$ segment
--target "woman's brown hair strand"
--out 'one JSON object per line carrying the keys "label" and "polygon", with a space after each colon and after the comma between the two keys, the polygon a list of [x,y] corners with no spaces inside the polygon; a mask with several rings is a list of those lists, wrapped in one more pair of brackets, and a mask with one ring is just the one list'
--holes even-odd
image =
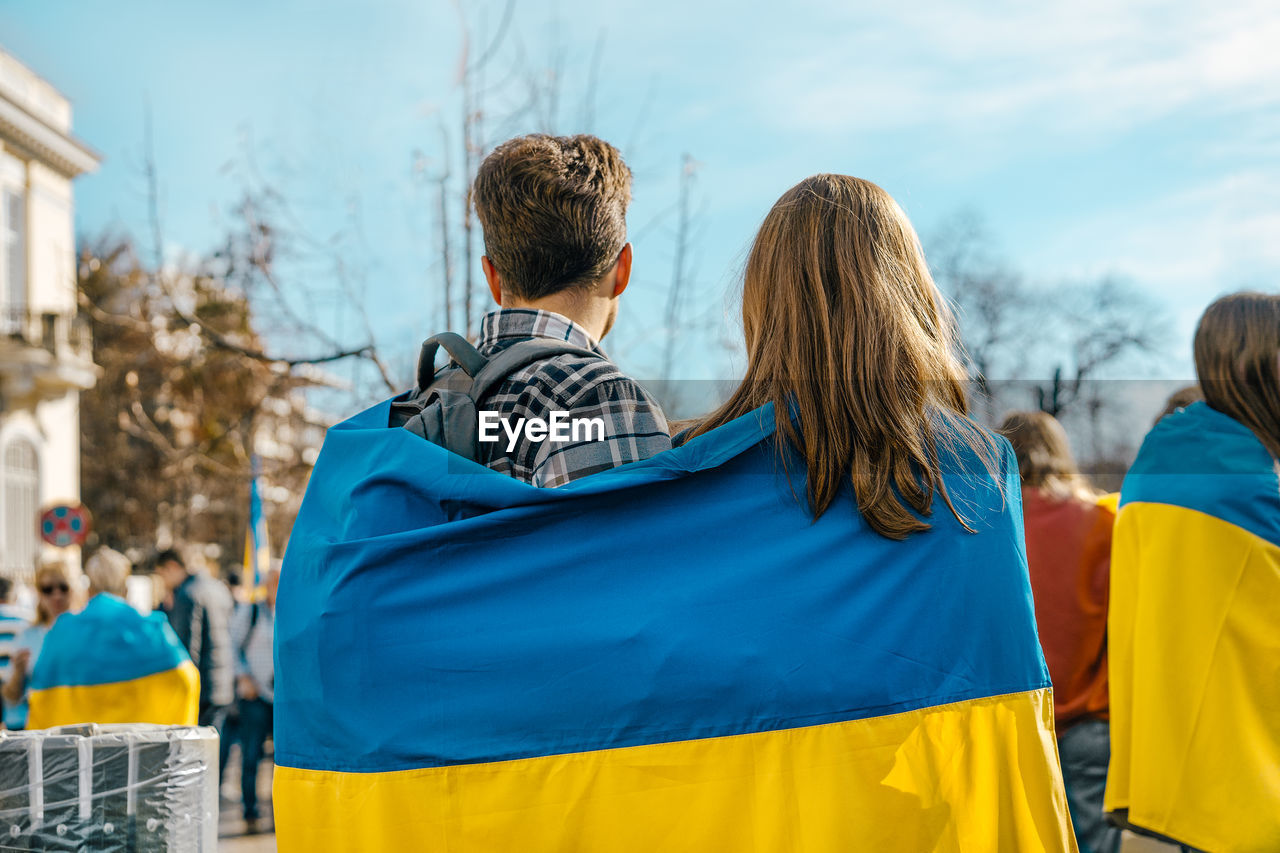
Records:
{"label": "woman's brown hair strand", "polygon": [[815,518],[826,512],[846,482],[851,483],[860,510],[874,531],[896,540],[926,529],[935,491],[963,524],[943,483],[938,443],[956,441],[973,449],[990,471],[994,469],[994,443],[965,416],[967,377],[957,357],[959,349],[951,316],[929,273],[916,233],[898,204],[878,185],[848,176],[825,174],[808,178],[784,194],[765,219],[747,260],[743,289],[743,319],[749,363],[745,379],[729,400],[690,433],[700,435],[772,401],[778,433],[801,455],[807,467],[807,499]]}

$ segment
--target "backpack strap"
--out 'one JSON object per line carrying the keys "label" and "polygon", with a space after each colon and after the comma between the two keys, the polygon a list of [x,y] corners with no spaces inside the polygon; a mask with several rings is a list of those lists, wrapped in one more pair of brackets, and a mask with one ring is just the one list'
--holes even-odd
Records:
{"label": "backpack strap", "polygon": [[439,347],[443,346],[453,361],[460,365],[467,375],[475,378],[486,365],[487,360],[476,348],[460,335],[449,331],[432,336],[423,343],[420,352],[417,368],[418,390],[426,390],[432,383],[436,372],[434,364]]}
{"label": "backpack strap", "polygon": [[455,407],[454,411],[446,415],[449,421],[447,429],[450,449],[473,460],[479,460],[479,415],[482,400],[494,389],[513,374],[525,367],[559,355],[576,355],[593,359],[605,360],[599,353],[562,341],[547,339],[532,339],[513,344],[492,357],[473,379],[471,386],[460,395],[467,405]]}
{"label": "backpack strap", "polygon": [[[486,358],[461,336],[453,333],[442,333],[427,340],[422,346],[418,366],[418,388],[406,399],[392,402],[389,426],[402,427],[463,457],[474,461],[479,458],[479,402],[505,379],[529,365],[561,355],[573,355],[594,360],[607,360],[602,354],[561,340],[538,338],[518,342],[502,350],[491,358]],[[437,372],[433,361],[442,345],[459,367],[447,367]]]}

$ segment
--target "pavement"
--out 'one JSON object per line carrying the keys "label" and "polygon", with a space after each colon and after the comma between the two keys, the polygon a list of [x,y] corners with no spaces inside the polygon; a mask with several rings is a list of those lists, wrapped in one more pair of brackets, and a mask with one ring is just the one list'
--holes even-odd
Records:
{"label": "pavement", "polygon": [[267,743],[267,757],[258,768],[259,810],[264,818],[259,821],[260,832],[248,836],[242,816],[239,781],[240,777],[240,760],[238,747],[233,746],[224,777],[220,800],[218,853],[266,853],[277,849],[272,817],[271,786],[274,765],[271,759],[272,745]]}

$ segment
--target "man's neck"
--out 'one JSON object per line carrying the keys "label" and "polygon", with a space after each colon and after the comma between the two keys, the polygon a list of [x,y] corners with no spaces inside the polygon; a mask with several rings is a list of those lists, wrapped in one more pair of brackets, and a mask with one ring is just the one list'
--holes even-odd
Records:
{"label": "man's neck", "polygon": [[608,329],[609,309],[607,301],[596,299],[578,292],[566,291],[535,300],[522,300],[511,295],[504,295],[502,309],[519,309],[547,311],[563,316],[581,328],[595,341],[599,341]]}

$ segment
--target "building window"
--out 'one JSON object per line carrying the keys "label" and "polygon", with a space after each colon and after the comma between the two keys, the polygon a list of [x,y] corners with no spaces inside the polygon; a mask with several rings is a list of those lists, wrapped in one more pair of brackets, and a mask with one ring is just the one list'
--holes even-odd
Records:
{"label": "building window", "polygon": [[2,545],[3,574],[20,579],[31,579],[39,551],[37,532],[39,510],[39,465],[36,449],[32,443],[24,439],[13,439],[4,448],[3,487],[3,529],[4,537]]}
{"label": "building window", "polygon": [[0,195],[0,279],[0,331],[6,334],[23,333],[27,301],[26,262],[26,200],[22,191],[6,188]]}

